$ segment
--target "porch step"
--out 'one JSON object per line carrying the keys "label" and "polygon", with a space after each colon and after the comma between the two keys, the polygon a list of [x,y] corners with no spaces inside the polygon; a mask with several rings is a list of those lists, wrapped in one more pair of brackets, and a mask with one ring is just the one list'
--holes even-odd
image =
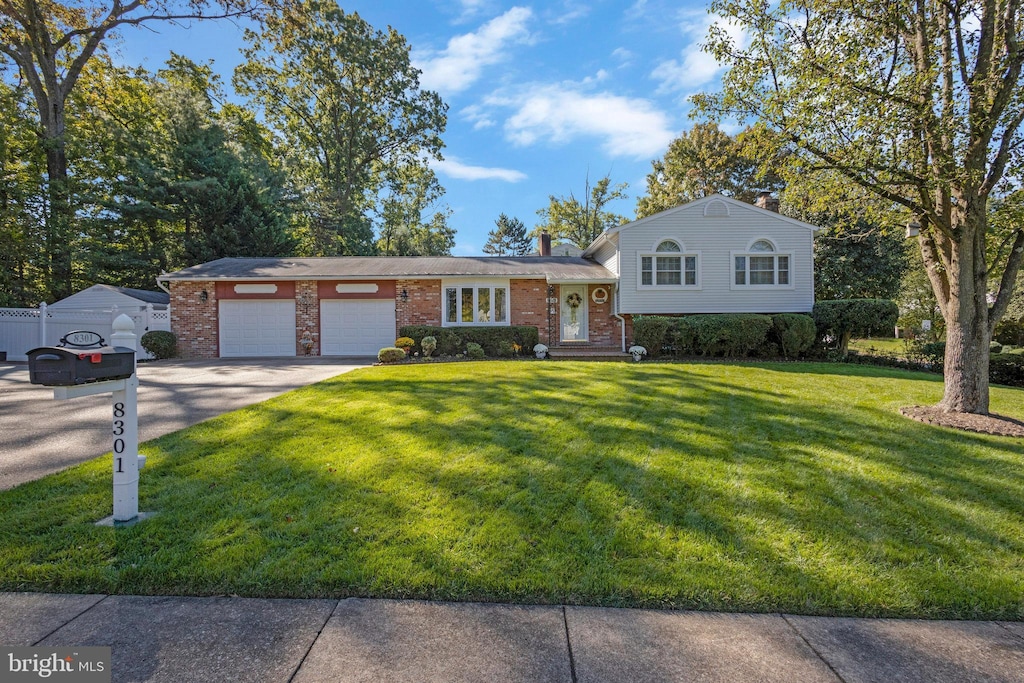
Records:
{"label": "porch step", "polygon": [[572,359],[583,360],[609,360],[622,361],[631,359],[630,354],[623,352],[618,346],[576,346],[565,345],[549,348],[548,353],[549,358],[553,360],[568,360]]}

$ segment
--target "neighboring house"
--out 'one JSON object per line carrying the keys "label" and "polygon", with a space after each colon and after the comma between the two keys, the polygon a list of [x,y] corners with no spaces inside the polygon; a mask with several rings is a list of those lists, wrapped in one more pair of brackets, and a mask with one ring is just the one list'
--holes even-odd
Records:
{"label": "neighboring house", "polygon": [[[293,356],[304,352],[298,341],[306,333],[317,335],[312,354],[335,356],[366,356],[392,345],[402,325],[429,325],[449,327],[527,325],[537,327],[542,342],[551,346],[582,346],[624,349],[631,343],[633,315],[736,312],[809,312],[813,305],[813,227],[772,211],[716,195],[606,231],[579,256],[450,257],[225,258],[161,276],[158,280],[170,290],[172,325],[183,353],[193,357]],[[542,239],[541,254],[553,252]]]}
{"label": "neighboring house", "polygon": [[168,293],[161,291],[153,291],[112,286],[101,284],[96,284],[49,305],[49,309],[82,311],[86,310],[110,310],[116,307],[120,309],[144,307],[152,303],[154,310],[165,310],[168,306],[170,298]]}

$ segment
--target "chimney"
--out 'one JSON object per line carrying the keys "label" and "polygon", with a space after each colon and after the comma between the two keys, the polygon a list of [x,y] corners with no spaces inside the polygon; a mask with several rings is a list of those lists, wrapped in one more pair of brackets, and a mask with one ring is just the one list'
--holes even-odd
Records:
{"label": "chimney", "polygon": [[771,192],[767,191],[762,191],[754,201],[754,205],[760,208],[779,213],[779,199],[773,197]]}
{"label": "chimney", "polygon": [[539,256],[551,256],[551,235],[545,231],[540,234],[539,241]]}

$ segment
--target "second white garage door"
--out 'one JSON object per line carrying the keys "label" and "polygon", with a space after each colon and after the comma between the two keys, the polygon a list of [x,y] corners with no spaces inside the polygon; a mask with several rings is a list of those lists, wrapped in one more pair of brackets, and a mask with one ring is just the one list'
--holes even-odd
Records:
{"label": "second white garage door", "polygon": [[327,300],[321,301],[321,354],[327,356],[376,356],[381,348],[393,346],[396,339],[395,312],[395,300]]}
{"label": "second white garage door", "polygon": [[296,355],[295,301],[291,300],[221,300],[219,310],[220,357],[245,357],[290,356]]}

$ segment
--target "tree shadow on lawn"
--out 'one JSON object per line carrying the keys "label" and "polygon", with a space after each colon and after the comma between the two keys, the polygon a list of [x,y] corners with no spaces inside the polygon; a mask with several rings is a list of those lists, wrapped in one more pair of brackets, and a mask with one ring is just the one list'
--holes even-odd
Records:
{"label": "tree shadow on lawn", "polygon": [[[31,566],[50,565],[69,590],[305,596],[348,595],[683,607],[807,613],[1022,618],[1024,447],[1004,438],[950,434],[868,405],[849,405],[858,388],[831,377],[819,402],[808,403],[802,378],[739,366],[574,366],[562,363],[493,375],[492,364],[466,365],[459,376],[409,368],[345,376],[150,443],[151,463],[142,477],[143,509],[160,509],[161,515],[117,534],[55,520],[43,539],[7,534],[4,543],[25,544],[21,568],[0,572],[8,589],[14,576],[34,576],[32,587],[54,589]],[[107,548],[106,566],[77,561],[99,547]],[[38,505],[24,499],[16,506],[19,517]]]}

